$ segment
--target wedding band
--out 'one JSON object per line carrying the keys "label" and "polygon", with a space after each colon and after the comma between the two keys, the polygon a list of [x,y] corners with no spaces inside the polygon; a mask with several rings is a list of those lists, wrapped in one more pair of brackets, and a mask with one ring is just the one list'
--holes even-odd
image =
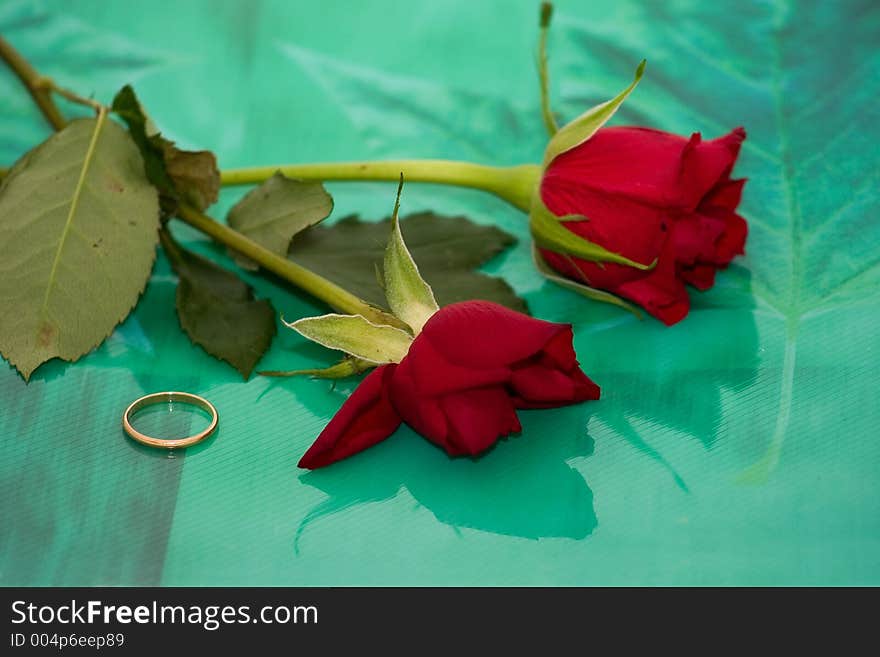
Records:
{"label": "wedding band", "polygon": [[[214,432],[218,424],[218,414],[216,408],[204,398],[190,393],[171,391],[150,394],[142,397],[129,404],[123,415],[123,427],[125,432],[136,441],[149,446],[171,449],[187,447],[198,443]],[[210,425],[201,432],[187,437],[176,439],[166,439],[150,436],[136,430],[131,423],[131,417],[142,408],[152,405],[177,402],[197,407],[208,412],[211,417]]]}

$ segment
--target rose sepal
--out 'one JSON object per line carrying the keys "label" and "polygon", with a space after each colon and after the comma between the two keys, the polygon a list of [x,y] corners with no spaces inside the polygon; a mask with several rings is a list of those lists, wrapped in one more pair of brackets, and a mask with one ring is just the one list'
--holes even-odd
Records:
{"label": "rose sepal", "polygon": [[615,97],[591,108],[558,130],[550,140],[544,153],[543,170],[547,168],[556,157],[582,144],[595,134],[615,113],[619,107],[640,82],[646,66],[646,60],[643,59],[637,68],[632,83]]}
{"label": "rose sepal", "polygon": [[391,221],[391,231],[383,260],[384,290],[390,309],[395,316],[410,326],[414,335],[418,335],[426,322],[439,308],[431,287],[420,274],[418,267],[403,239],[398,219],[403,179],[402,173]]}
{"label": "rose sepal", "polygon": [[346,378],[362,373],[376,366],[374,363],[350,356],[346,356],[340,362],[325,368],[308,368],[296,370],[266,370],[257,372],[262,376],[277,377],[289,377],[306,376],[318,379],[332,380]]}
{"label": "rose sepal", "polygon": [[288,327],[296,331],[306,338],[328,348],[342,351],[352,356],[374,364],[399,363],[408,351],[413,339],[407,332],[392,326],[375,324],[360,315],[344,315],[332,313],[321,316],[304,318],[291,322],[281,321]]}
{"label": "rose sepal", "polygon": [[576,215],[569,215],[560,218],[553,214],[541,200],[540,196],[536,192],[529,218],[530,228],[535,244],[543,248],[594,262],[610,262],[628,266],[641,270],[650,270],[656,265],[657,259],[650,263],[640,263],[608,250],[601,246],[579,236],[561,225],[561,221],[590,221],[587,217]]}
{"label": "rose sepal", "polygon": [[643,315],[636,306],[610,293],[558,275],[545,261],[536,245],[532,245],[532,256],[534,265],[540,274],[549,280],[563,287],[593,300],[611,304],[622,308],[634,314],[638,319],[642,319]]}

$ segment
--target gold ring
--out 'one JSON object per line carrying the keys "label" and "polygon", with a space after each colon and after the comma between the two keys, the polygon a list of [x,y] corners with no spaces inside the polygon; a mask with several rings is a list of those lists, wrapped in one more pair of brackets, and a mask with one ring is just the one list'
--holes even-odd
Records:
{"label": "gold ring", "polygon": [[[204,398],[190,393],[171,391],[149,394],[136,400],[128,406],[123,415],[123,428],[130,437],[143,444],[150,446],[170,449],[187,447],[198,443],[214,432],[218,425],[218,414],[216,408]],[[208,412],[211,417],[210,425],[204,430],[194,435],[178,439],[165,439],[153,437],[137,431],[132,425],[130,420],[132,415],[144,407],[161,403],[172,403],[179,402],[200,408]]]}

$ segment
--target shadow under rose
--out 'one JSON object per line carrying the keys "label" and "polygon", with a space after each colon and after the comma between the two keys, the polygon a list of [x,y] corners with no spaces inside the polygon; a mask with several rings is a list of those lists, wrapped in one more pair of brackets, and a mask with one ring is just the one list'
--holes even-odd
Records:
{"label": "shadow under rose", "polygon": [[393,498],[404,488],[439,521],[456,529],[467,528],[499,534],[535,539],[548,537],[582,539],[590,535],[597,525],[592,491],[582,476],[570,463],[574,459],[588,457],[593,453],[594,442],[587,432],[589,404],[558,409],[520,412],[523,434],[499,442],[493,449],[477,458],[452,458],[405,426],[385,443],[326,468],[301,474],[300,481],[325,493],[328,497],[311,509],[298,524],[294,546],[297,553],[308,526],[321,518],[354,506]]}
{"label": "shadow under rose", "polygon": [[728,436],[738,441],[737,449],[747,449],[752,437],[729,433],[727,428],[734,415],[729,397],[745,398],[758,381],[762,360],[762,339],[755,319],[763,310],[756,307],[749,270],[737,263],[718,273],[715,287],[704,293],[691,290],[691,312],[685,319],[670,328],[649,317],[641,321],[608,304],[587,303],[578,295],[548,281],[527,298],[537,317],[575,324],[575,346],[583,369],[602,389],[601,401],[593,407],[594,420],[668,472],[674,484],[686,492],[689,486],[665,454],[660,437],[671,430],[698,442],[709,452]]}
{"label": "shadow under rose", "polygon": [[706,450],[712,450],[725,432],[729,412],[724,403],[725,392],[742,396],[757,382],[760,363],[760,338],[754,315],[749,309],[706,306],[700,294],[694,294],[691,313],[685,321],[671,328],[654,325],[621,327],[614,335],[594,336],[594,341],[598,350],[615,354],[615,361],[606,363],[606,370],[598,380],[603,389],[603,401],[595,416],[635,448],[667,469],[677,485],[686,492],[688,486],[661,452],[652,445],[653,427],[681,432],[700,442]]}

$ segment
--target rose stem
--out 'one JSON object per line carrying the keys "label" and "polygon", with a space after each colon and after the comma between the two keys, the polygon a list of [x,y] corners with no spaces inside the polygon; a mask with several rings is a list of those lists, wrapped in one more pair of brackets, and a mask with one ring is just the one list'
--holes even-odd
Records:
{"label": "rose stem", "polygon": [[28,91],[44,116],[55,130],[60,130],[66,125],[66,121],[52,100],[49,90],[45,88],[43,82],[44,78],[14,49],[10,43],[0,36],[0,56],[17,76]]}
{"label": "rose stem", "polygon": [[539,76],[542,116],[548,133],[551,138],[558,132],[558,125],[551,108],[549,93],[549,76],[546,49],[547,37],[553,11],[553,5],[549,2],[543,2],[541,6],[540,19],[540,33],[538,51],[538,70]]}
{"label": "rose stem", "polygon": [[[392,324],[402,328],[406,326],[394,317],[372,306],[334,283],[299,265],[270,251],[231,228],[186,205],[178,207],[177,217],[217,241],[250,258],[268,270],[341,312],[363,315],[373,323]],[[67,122],[53,101],[48,90],[59,90],[52,82],[38,73],[10,44],[0,37],[0,56],[16,74],[30,93],[38,107],[56,131],[64,128]],[[94,101],[84,99],[63,89],[61,94],[76,101],[92,105]],[[3,176],[9,170],[2,170]]]}
{"label": "rose stem", "polygon": [[361,315],[374,323],[404,326],[392,316],[372,306],[334,283],[288,259],[271,252],[242,234],[187,205],[181,205],[176,213],[178,218],[217,241],[227,246],[258,263],[264,268],[321,300],[340,312]]}
{"label": "rose stem", "polygon": [[498,167],[446,160],[429,160],[374,161],[275,165],[227,170],[221,173],[221,183],[228,186],[253,184],[263,182],[279,172],[288,177],[303,180],[330,181],[377,181],[398,182],[402,171],[408,182],[423,182],[475,188],[493,193],[521,210],[529,211],[533,192],[540,175],[540,166],[531,164],[508,167]]}

